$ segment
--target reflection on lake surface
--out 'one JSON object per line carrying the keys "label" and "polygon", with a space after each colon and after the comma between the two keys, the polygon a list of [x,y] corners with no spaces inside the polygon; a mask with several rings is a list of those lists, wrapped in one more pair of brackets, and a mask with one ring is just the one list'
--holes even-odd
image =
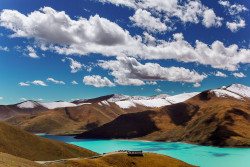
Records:
{"label": "reflection on lake surface", "polygon": [[100,154],[120,150],[139,150],[167,155],[181,160],[190,164],[191,164],[203,167],[250,167],[250,148],[222,148],[203,146],[181,143],[174,143],[154,142],[132,141],[110,140],[102,140],[80,139],[74,139],[73,136],[62,136],[44,135],[40,135],[40,136],[72,144],[89,149],[96,152]]}

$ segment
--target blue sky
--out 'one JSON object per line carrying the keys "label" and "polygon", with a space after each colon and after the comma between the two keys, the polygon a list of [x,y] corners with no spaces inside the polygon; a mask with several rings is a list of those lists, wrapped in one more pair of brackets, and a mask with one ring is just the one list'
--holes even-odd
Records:
{"label": "blue sky", "polygon": [[141,2],[133,0],[76,0],[72,1],[64,0],[0,0],[0,104],[10,104],[20,102],[26,99],[46,101],[68,100],[89,98],[116,93],[131,95],[153,95],[163,93],[173,95],[185,92],[196,92],[237,83],[249,86],[250,41],[249,12],[250,2],[245,0],[232,1],[216,0],[207,1],[191,0],[180,1],[176,0],[146,0]]}

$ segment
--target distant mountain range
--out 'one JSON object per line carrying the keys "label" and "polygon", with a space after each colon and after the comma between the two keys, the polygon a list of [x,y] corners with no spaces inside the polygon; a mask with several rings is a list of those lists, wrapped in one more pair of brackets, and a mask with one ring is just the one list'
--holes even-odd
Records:
{"label": "distant mountain range", "polygon": [[235,84],[228,87],[222,87],[218,89],[208,90],[200,93],[184,102],[174,104],[155,109],[153,109],[138,113],[133,113],[120,116],[114,120],[102,126],[86,132],[77,136],[77,138],[98,138],[111,139],[115,138],[120,139],[139,139],[159,141],[186,142],[204,145],[250,147],[250,144],[250,88],[239,84]]}
{"label": "distant mountain range", "polygon": [[227,87],[224,86],[217,89],[213,89],[202,92],[185,93],[173,96],[163,94],[149,97],[139,96],[130,96],[118,94],[114,94],[91,99],[78,100],[71,102],[66,102],[60,101],[56,102],[44,103],[33,101],[27,101],[14,105],[0,106],[0,115],[4,122],[21,128],[27,131],[35,133],[60,134],[78,134],[76,138],[102,138],[109,139],[113,138],[126,139],[141,139],[157,141],[171,141],[186,142],[205,145],[224,146],[240,146],[238,147],[250,146],[250,130],[248,125],[250,124],[250,88],[239,84],[234,84]]}
{"label": "distant mountain range", "polygon": [[55,102],[44,103],[33,101],[27,101],[14,105],[0,106],[0,115],[5,122],[16,126],[33,133],[62,134],[74,134],[89,130],[100,126],[113,120],[122,114],[133,113],[139,112],[154,108],[168,105],[180,102],[185,100],[199,93],[184,93],[176,96],[171,96],[164,94],[153,96],[148,97],[140,96],[130,96],[118,94],[114,94],[100,97],[92,99],[87,99],[70,102],[65,102],[61,101]]}
{"label": "distant mountain range", "polygon": [[9,105],[0,105],[0,119],[3,119],[8,118],[15,115],[22,114],[34,114],[46,111],[52,109],[66,107],[74,107],[89,104],[97,103],[100,105],[107,104],[110,102],[112,102],[119,106],[120,108],[127,109],[131,107],[136,107],[136,105],[140,105],[151,108],[159,107],[184,101],[191,97],[196,95],[199,92],[196,92],[192,93],[185,93],[174,96],[170,96],[166,94],[162,94],[148,97],[144,96],[131,96],[119,94],[114,94],[100,97],[91,99],[86,99],[78,100],[71,102],[62,101],[52,102],[41,102],[29,100],[17,104]]}

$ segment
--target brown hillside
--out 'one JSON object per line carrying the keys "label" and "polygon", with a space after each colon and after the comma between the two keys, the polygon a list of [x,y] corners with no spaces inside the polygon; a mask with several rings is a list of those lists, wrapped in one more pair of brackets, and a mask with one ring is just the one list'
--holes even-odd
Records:
{"label": "brown hillside", "polygon": [[42,106],[40,106],[33,108],[30,109],[28,108],[23,109],[16,106],[19,104],[14,104],[16,105],[0,105],[0,120],[2,120],[19,114],[34,114],[46,111],[47,109],[48,111],[48,109]]}
{"label": "brown hillside", "polygon": [[129,157],[125,154],[121,153],[120,154],[116,154],[110,155],[95,159],[84,159],[70,160],[65,162],[50,164],[49,167],[101,167],[108,167],[112,166],[117,167],[150,167],[154,166],[161,167],[195,167],[192,165],[190,165],[182,161],[163,155],[151,153],[144,153],[144,157]]}
{"label": "brown hillside", "polygon": [[157,109],[139,113],[123,115],[113,121],[95,129],[89,131],[77,136],[77,138],[135,138],[160,141],[170,141],[187,142],[204,145],[225,146],[250,146],[250,103],[248,99],[240,100],[231,97],[223,98],[216,97],[215,94],[208,91],[206,91],[182,103],[175,104]]}
{"label": "brown hillside", "polygon": [[75,138],[102,138],[106,139],[117,138],[129,138],[142,137],[155,131],[159,131],[155,124],[155,122],[151,118],[155,116],[155,112],[151,111],[146,111],[144,112],[127,114],[120,116],[116,119],[115,120],[100,127],[89,131],[80,135],[79,135]]}
{"label": "brown hillside", "polygon": [[143,111],[147,109],[146,107],[138,105],[129,109],[123,109],[118,106],[114,103],[108,103],[111,105],[106,105],[104,104],[100,105],[97,103],[92,104],[87,104],[75,107],[58,108],[41,113],[30,115],[27,114],[19,115],[3,120],[7,123],[16,126],[29,132],[36,133],[59,134],[74,134],[81,133],[85,131],[93,129],[113,120],[119,116],[123,114],[132,113]]}
{"label": "brown hillside", "polygon": [[43,165],[41,165],[35,162],[22,158],[17,157],[9,154],[3,153],[0,152],[0,167],[46,167]]}
{"label": "brown hillside", "polygon": [[[184,141],[189,142],[206,145],[225,146],[250,146],[250,131],[249,127],[250,123],[250,102],[247,98],[245,101],[239,100],[232,98],[221,98],[215,97],[213,93],[204,92],[193,98],[192,98],[185,102],[186,104],[195,106],[199,107],[199,109],[186,124],[185,126],[178,126],[170,131],[165,131],[165,133],[162,133],[159,139],[162,140]],[[167,108],[162,108],[163,112],[169,109]]]}
{"label": "brown hillside", "polygon": [[96,155],[98,154],[89,150],[79,147],[65,143],[49,139],[46,139],[29,133],[1,122],[0,125],[0,152],[8,153],[9,154],[31,160],[53,160],[65,158],[82,157],[86,157]]}

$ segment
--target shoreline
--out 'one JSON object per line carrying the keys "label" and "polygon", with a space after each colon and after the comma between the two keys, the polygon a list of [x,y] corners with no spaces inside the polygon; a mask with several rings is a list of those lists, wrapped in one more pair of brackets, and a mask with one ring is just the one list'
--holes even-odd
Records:
{"label": "shoreline", "polygon": [[[139,142],[149,142],[164,143],[177,143],[186,144],[199,146],[203,147],[207,147],[222,148],[228,148],[241,149],[239,148],[244,149],[250,149],[250,145],[249,147],[232,147],[228,146],[222,147],[210,145],[201,145],[196,143],[180,142],[164,141],[153,141],[149,140],[137,139],[118,139],[112,138],[114,139],[91,139],[94,140],[109,140],[124,141]],[[70,136],[75,136],[73,135],[57,135],[53,134],[39,133],[32,133],[39,136],[40,135],[56,136],[65,136],[69,137]],[[76,140],[81,140],[81,139],[77,139],[73,138]],[[84,140],[89,140],[87,139],[82,139]]]}

